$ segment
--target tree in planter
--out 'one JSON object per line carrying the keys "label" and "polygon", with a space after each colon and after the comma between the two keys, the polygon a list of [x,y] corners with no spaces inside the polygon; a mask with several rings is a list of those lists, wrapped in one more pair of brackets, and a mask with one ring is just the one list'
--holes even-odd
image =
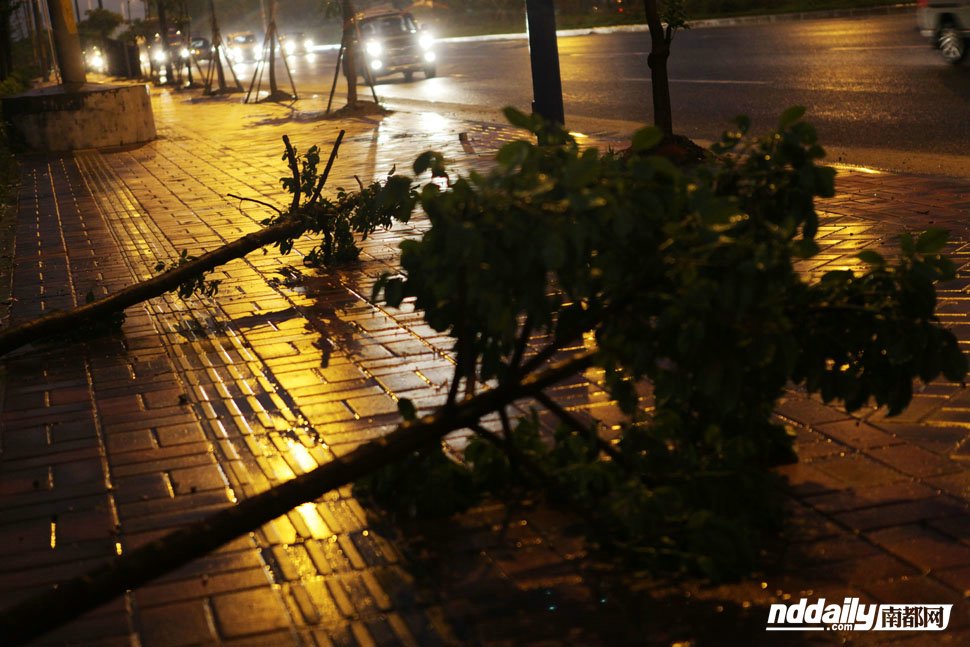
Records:
{"label": "tree in planter", "polygon": [[[912,378],[962,380],[967,364],[952,335],[936,322],[933,281],[953,277],[955,267],[940,254],[946,235],[936,230],[904,238],[896,262],[863,251],[864,272],[830,272],[819,283],[807,284],[794,272],[794,261],[817,253],[814,198],[832,193],[834,172],[815,165],[823,153],[797,108],[784,113],[777,132],[753,141],[742,119],[715,149],[720,156],[684,171],[652,153],[663,137],[658,128],[639,131],[624,156],[580,150],[566,132],[512,111],[509,118],[547,143],[541,148],[523,140],[503,146],[494,172],[451,180],[439,154],[420,155],[414,171],[438,176],[414,195],[405,179],[352,204],[362,213],[409,214],[418,202],[433,225],[423,239],[402,244],[402,276],[385,276],[377,287],[392,306],[412,297],[431,327],[454,335],[457,366],[445,406],[420,418],[408,400],[399,403],[404,421],[391,433],[313,471],[125,555],[84,576],[0,614],[0,634],[15,641],[39,634],[29,619],[43,616],[49,628],[182,564],[334,488],[353,481],[379,501],[402,512],[449,513],[468,505],[480,491],[504,492],[512,482],[541,487],[589,513],[595,539],[650,567],[699,570],[717,578],[745,571],[764,526],[779,521],[770,466],[791,457],[791,437],[769,417],[788,380],[854,409],[871,399],[898,413],[910,400]],[[546,388],[591,366],[603,369],[606,386],[629,417],[618,445],[605,443],[544,394]],[[534,417],[511,421],[508,406],[532,398],[564,422],[554,439],[540,435]],[[439,441],[448,431],[470,428],[482,439],[466,449],[466,467],[444,458]],[[290,150],[291,187],[320,187],[312,160],[299,166]],[[653,384],[655,409],[643,416],[632,385],[643,378]],[[495,413],[501,419],[496,433],[482,422]]]}

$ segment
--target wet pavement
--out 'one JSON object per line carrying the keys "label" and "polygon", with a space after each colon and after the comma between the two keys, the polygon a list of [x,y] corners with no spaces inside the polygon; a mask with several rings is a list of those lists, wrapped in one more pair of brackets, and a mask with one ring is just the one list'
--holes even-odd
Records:
{"label": "wet pavement", "polygon": [[[792,390],[777,411],[798,430],[801,463],[782,469],[790,482],[791,525],[756,579],[726,587],[643,582],[635,595],[620,589],[616,577],[591,560],[568,515],[535,505],[486,504],[453,521],[424,525],[408,535],[361,507],[347,487],[296,509],[264,527],[49,634],[37,644],[143,645],[244,644],[667,644],[696,635],[737,635],[746,645],[766,641],[767,604],[803,597],[894,603],[954,603],[950,627],[944,634],[830,634],[809,637],[815,642],[970,643],[970,469],[970,396],[960,384],[921,385],[910,409],[892,420],[873,409],[851,416]],[[368,300],[374,279],[395,267],[399,242],[427,228],[421,218],[367,239],[359,265],[328,273],[305,269],[298,254],[256,253],[220,268],[220,294],[210,299],[163,297],[129,309],[121,335],[32,346],[4,357],[0,449],[0,604],[5,606],[202,516],[313,468],[394,427],[400,396],[428,409],[442,402],[453,367],[449,339],[428,328],[416,312],[392,310]],[[298,148],[329,147],[340,127],[348,130],[329,186],[350,186],[404,168],[424,149],[441,149],[455,169],[485,168],[495,147],[515,134],[501,126],[409,110],[339,122],[323,121],[314,102],[297,109],[153,91],[159,141],[132,149],[24,157],[15,236],[15,269],[0,288],[14,323],[75,305],[153,275],[156,261],[172,261],[182,249],[196,255],[256,229],[268,210],[226,197],[230,192],[283,205],[281,136],[287,133]],[[967,265],[970,183],[843,169],[836,198],[822,202],[821,255],[801,268],[809,274],[856,265],[860,248],[887,249],[900,229],[942,225],[954,230],[950,251],[961,266]],[[612,424],[617,417],[594,372],[557,387],[555,397],[570,409]],[[941,314],[966,346],[970,339],[967,269],[958,280],[940,287]],[[617,142],[614,133],[591,133],[593,142]]]}

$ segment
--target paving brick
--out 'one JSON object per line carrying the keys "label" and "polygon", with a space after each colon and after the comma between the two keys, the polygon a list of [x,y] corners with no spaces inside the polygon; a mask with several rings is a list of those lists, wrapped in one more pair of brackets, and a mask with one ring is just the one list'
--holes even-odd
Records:
{"label": "paving brick", "polygon": [[831,458],[814,461],[811,465],[818,470],[830,475],[839,481],[843,486],[860,487],[890,484],[904,480],[905,476],[894,470],[886,467],[861,454],[852,454],[842,458]]}
{"label": "paving brick", "polygon": [[926,527],[914,525],[908,525],[876,531],[867,534],[870,539],[892,553],[924,570],[948,569],[952,567],[970,565],[970,547]]}
{"label": "paving brick", "polygon": [[899,442],[895,437],[879,428],[858,420],[846,420],[821,423],[814,425],[816,429],[837,441],[856,449],[867,449],[895,444]]}
{"label": "paving brick", "polygon": [[913,501],[874,506],[840,514],[835,517],[839,522],[846,525],[854,530],[860,531],[893,526],[897,526],[934,519],[945,519],[949,517],[962,516],[967,513],[966,507],[952,499],[938,498],[929,498]]}
{"label": "paving brick", "polygon": [[214,464],[193,467],[173,469],[168,473],[176,495],[180,495],[211,490],[224,490],[229,484],[220,467]]}
{"label": "paving brick", "polygon": [[938,491],[932,487],[913,480],[873,486],[847,489],[841,491],[814,496],[806,500],[809,505],[823,512],[834,513],[874,506],[912,501],[934,497],[938,495]]}
{"label": "paving brick", "polygon": [[213,637],[204,602],[200,600],[191,602],[183,602],[148,608],[140,612],[140,637],[143,645],[147,647],[180,647],[212,642],[217,638]]}
{"label": "paving brick", "polygon": [[899,445],[898,446],[878,448],[870,451],[869,455],[910,476],[919,477],[933,476],[960,471],[960,467],[947,459],[918,447]]}
{"label": "paving brick", "polygon": [[274,596],[268,596],[256,590],[220,594],[212,598],[212,608],[221,636],[228,639],[264,633],[270,630],[283,628],[289,626],[289,620],[282,602]]}

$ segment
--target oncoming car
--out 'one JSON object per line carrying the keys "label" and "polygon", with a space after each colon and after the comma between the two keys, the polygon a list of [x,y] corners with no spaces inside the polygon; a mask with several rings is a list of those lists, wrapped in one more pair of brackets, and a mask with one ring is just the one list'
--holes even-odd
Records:
{"label": "oncoming car", "polygon": [[238,63],[245,62],[252,62],[261,58],[261,43],[258,42],[254,33],[250,32],[238,32],[229,35],[227,39],[227,47],[229,55],[233,61]]}
{"label": "oncoming car", "polygon": [[102,74],[107,73],[107,60],[100,48],[96,47],[91,48],[83,51],[84,60],[87,71]]}
{"label": "oncoming car", "polygon": [[970,39],[970,0],[919,0],[917,4],[917,23],[922,35],[932,39],[946,61],[953,64],[961,63],[966,58],[968,37]]}
{"label": "oncoming car", "polygon": [[300,32],[287,32],[280,34],[280,41],[282,45],[283,51],[287,56],[300,55],[311,53],[314,51],[315,44],[313,39]]}
{"label": "oncoming car", "polygon": [[437,57],[434,47],[434,38],[430,33],[419,28],[411,14],[404,12],[387,12],[378,14],[366,15],[358,21],[360,45],[358,49],[358,60],[363,72],[365,67],[373,79],[400,72],[408,82],[412,80],[414,72],[422,71],[426,79],[434,77],[437,71]]}
{"label": "oncoming car", "polygon": [[190,43],[190,54],[199,60],[210,60],[212,53],[212,47],[209,41],[205,38],[199,37],[194,37]]}

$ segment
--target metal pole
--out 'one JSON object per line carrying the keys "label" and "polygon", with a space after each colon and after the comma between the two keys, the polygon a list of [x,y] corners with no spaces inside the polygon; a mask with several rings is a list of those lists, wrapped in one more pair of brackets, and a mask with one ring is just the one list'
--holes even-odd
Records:
{"label": "metal pole", "polygon": [[533,112],[554,123],[565,124],[564,113],[553,0],[526,0],[526,9],[534,99],[533,104]]}
{"label": "metal pole", "polygon": [[75,17],[69,1],[65,0],[48,0],[48,4],[54,41],[56,46],[56,53],[62,81],[66,84],[82,84],[87,82],[83,64],[80,43]]}

